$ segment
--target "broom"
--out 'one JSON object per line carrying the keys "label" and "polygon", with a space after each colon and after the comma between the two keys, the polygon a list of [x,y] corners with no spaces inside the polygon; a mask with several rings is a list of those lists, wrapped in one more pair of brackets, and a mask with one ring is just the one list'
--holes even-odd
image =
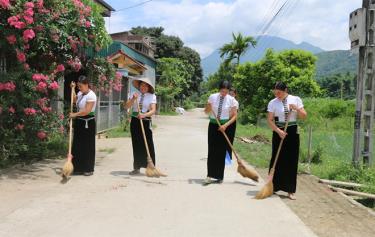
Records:
{"label": "broom", "polygon": [[[258,182],[259,176],[259,175],[255,169],[246,167],[243,163],[241,159],[239,157],[231,142],[228,137],[224,130],[222,132],[228,144],[232,150],[236,158],[238,166],[237,171],[237,172],[241,174],[242,177],[249,178],[257,182]],[[221,125],[221,124],[214,111],[213,110],[211,111],[217,122],[220,127]]]}
{"label": "broom", "polygon": [[[146,172],[145,172],[147,177],[154,177],[158,178],[161,177],[165,177],[168,176],[164,174],[157,169],[156,168],[151,158],[151,157],[150,153],[146,136],[144,126],[142,119],[139,119],[141,127],[143,137],[147,153],[147,165]],[[137,105],[139,113],[140,113],[141,110],[140,109],[139,103],[137,103]]]}
{"label": "broom", "polygon": [[[267,183],[264,186],[256,195],[255,198],[259,200],[264,199],[273,195],[274,188],[273,185],[273,181],[275,170],[276,165],[279,158],[279,157],[283,143],[285,139],[286,138],[282,139],[281,140],[276,154],[274,163],[270,171]],[[288,115],[287,121],[285,125],[284,132],[286,132],[288,127],[289,121],[289,117]],[[289,113],[290,114],[291,110]]]}
{"label": "broom", "polygon": [[[72,118],[70,118],[69,131],[69,147],[68,151],[67,160],[64,165],[62,171],[62,176],[65,180],[66,179],[72,174],[74,169],[72,161],[73,157],[71,153],[72,151],[72,128]],[[74,95],[73,93],[75,89],[75,85],[74,84],[71,88],[71,104],[70,111],[72,114],[73,110],[73,105]]]}

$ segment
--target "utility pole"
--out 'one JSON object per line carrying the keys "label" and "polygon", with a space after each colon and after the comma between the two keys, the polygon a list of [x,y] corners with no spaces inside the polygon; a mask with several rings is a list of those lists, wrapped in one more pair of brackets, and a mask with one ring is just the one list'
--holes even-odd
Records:
{"label": "utility pole", "polygon": [[351,42],[351,47],[352,51],[359,52],[359,62],[357,82],[356,105],[354,128],[353,160],[353,164],[358,167],[362,156],[364,165],[368,166],[372,165],[373,155],[373,138],[375,107],[375,59],[375,43],[374,39],[375,25],[375,0],[363,0],[362,8],[358,9],[350,14],[349,35]]}

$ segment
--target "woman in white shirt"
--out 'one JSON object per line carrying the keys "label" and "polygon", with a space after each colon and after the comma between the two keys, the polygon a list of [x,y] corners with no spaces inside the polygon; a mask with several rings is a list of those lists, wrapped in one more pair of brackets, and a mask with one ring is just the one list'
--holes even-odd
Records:
{"label": "woman in white shirt", "polygon": [[[210,120],[208,130],[208,149],[207,172],[207,177],[204,184],[209,184],[213,182],[221,183],[224,179],[225,159],[227,152],[231,155],[232,151],[227,143],[222,133],[222,131],[226,133],[231,141],[233,141],[235,132],[234,124],[237,118],[238,102],[233,97],[228,94],[231,87],[230,83],[227,81],[222,81],[219,86],[219,93],[211,94],[204,112],[210,115]],[[218,125],[212,111],[214,111],[222,126]]]}
{"label": "woman in white shirt", "polygon": [[[131,122],[130,126],[131,128],[131,132],[133,151],[133,156],[134,160],[133,165],[133,171],[130,172],[130,175],[135,175],[140,173],[140,168],[147,168],[147,154],[141,128],[140,121],[138,120],[142,120],[145,130],[146,137],[151,157],[155,166],[155,152],[153,139],[152,126],[152,121],[151,117],[155,114],[156,110],[157,99],[154,93],[154,87],[151,81],[147,78],[140,78],[136,80],[133,80],[133,85],[140,93],[134,92],[129,98],[125,105],[126,109],[132,108]],[[138,104],[141,110],[139,113],[138,109]]]}
{"label": "woman in white shirt", "polygon": [[[306,119],[307,115],[302,101],[299,97],[288,94],[288,89],[285,83],[281,82],[276,82],[274,89],[274,94],[276,98],[270,101],[268,105],[268,125],[273,130],[272,147],[272,158],[270,164],[270,169],[272,167],[281,139],[285,137],[284,141],[278,162],[275,168],[275,172],[273,180],[274,190],[275,192],[280,191],[288,192],[288,197],[292,200],[296,199],[294,195],[296,191],[299,150],[300,143],[297,120],[300,119]],[[287,120],[289,120],[289,124],[286,133],[284,130]]]}
{"label": "woman in white shirt", "polygon": [[96,127],[95,116],[95,111],[97,98],[95,93],[90,89],[89,84],[89,79],[85,76],[80,76],[78,79],[78,85],[79,91],[77,95],[76,95],[74,90],[74,101],[76,105],[78,112],[72,113],[70,115],[71,118],[74,118],[74,136],[73,140],[72,153],[73,157],[72,161],[74,168],[74,174],[78,175],[82,174],[86,176],[90,176],[93,175],[95,163],[95,153],[96,149],[95,144]]}

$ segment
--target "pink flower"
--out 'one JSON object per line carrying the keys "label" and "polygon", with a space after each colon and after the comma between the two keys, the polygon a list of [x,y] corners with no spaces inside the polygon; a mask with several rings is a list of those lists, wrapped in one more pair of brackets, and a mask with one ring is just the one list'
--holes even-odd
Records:
{"label": "pink flower", "polygon": [[14,82],[9,82],[5,83],[0,83],[0,91],[7,91],[11,92],[15,90],[16,88],[16,84],[15,86]]}
{"label": "pink flower", "polygon": [[4,9],[9,9],[10,5],[11,7],[9,0],[0,0],[0,7]]}
{"label": "pink flower", "polygon": [[58,83],[55,81],[53,82],[49,85],[49,89],[53,90],[57,90],[59,87]]}
{"label": "pink flower", "polygon": [[40,32],[44,30],[46,28],[44,26],[40,25],[36,26],[34,29],[38,32]]}
{"label": "pink flower", "polygon": [[29,44],[24,44],[24,49],[27,50],[31,47],[30,46]]}
{"label": "pink flower", "polygon": [[48,76],[46,76],[42,74],[33,74],[32,79],[37,82],[44,81],[48,80]]}
{"label": "pink flower", "polygon": [[26,23],[30,24],[34,23],[34,18],[30,16],[25,15],[24,17],[23,15],[23,17],[26,22]]}
{"label": "pink flower", "polygon": [[25,8],[34,8],[34,3],[30,2],[26,2],[24,5]]}
{"label": "pink flower", "polygon": [[47,83],[40,81],[42,82],[39,82],[35,89],[40,92],[45,92],[47,87]]}
{"label": "pink flower", "polygon": [[43,0],[38,0],[38,2],[36,4],[38,8],[43,8],[44,3]]}
{"label": "pink flower", "polygon": [[42,111],[45,113],[51,112],[52,110],[52,108],[50,107],[42,107]]}
{"label": "pink flower", "polygon": [[11,107],[9,107],[8,111],[10,112],[8,113],[14,114],[16,112],[14,107],[12,105]]}
{"label": "pink flower", "polygon": [[63,120],[65,118],[64,114],[60,114],[59,117],[60,120]]}
{"label": "pink flower", "polygon": [[30,68],[29,64],[25,63],[23,66],[25,71],[29,71],[30,69]]}
{"label": "pink flower", "polygon": [[24,11],[24,15],[32,17],[34,14],[34,12],[32,8],[29,8]]}
{"label": "pink flower", "polygon": [[56,69],[57,69],[58,72],[62,72],[66,69],[65,68],[63,64],[59,64]]}
{"label": "pink flower", "polygon": [[35,115],[36,114],[36,110],[32,108],[25,108],[24,111],[25,115],[30,116]]}
{"label": "pink flower", "polygon": [[63,134],[65,130],[64,127],[65,126],[60,126],[59,131],[62,135]]}
{"label": "pink flower", "polygon": [[17,58],[20,63],[22,63],[26,62],[26,55],[24,53],[17,50]]}
{"label": "pink flower", "polygon": [[36,104],[40,107],[42,108],[43,106],[44,108],[47,102],[48,98],[44,97],[45,98],[41,98],[36,101]]}
{"label": "pink flower", "polygon": [[17,130],[23,130],[25,126],[24,124],[17,124],[16,129]]}
{"label": "pink flower", "polygon": [[7,40],[9,44],[13,45],[14,44],[17,42],[17,39],[15,35],[10,35],[6,37]]}
{"label": "pink flower", "polygon": [[7,20],[10,25],[16,27],[14,28],[21,29],[23,28],[27,25],[23,22],[19,21],[20,19],[20,18],[17,14],[17,16],[13,16],[8,18],[8,20]]}
{"label": "pink flower", "polygon": [[41,140],[45,139],[47,136],[47,135],[44,131],[40,131],[37,133],[37,137]]}
{"label": "pink flower", "polygon": [[23,38],[25,42],[27,42],[35,37],[35,34],[33,30],[32,29],[28,29],[24,31],[23,34]]}
{"label": "pink flower", "polygon": [[86,21],[85,24],[86,29],[87,28],[91,27],[91,22],[90,21]]}

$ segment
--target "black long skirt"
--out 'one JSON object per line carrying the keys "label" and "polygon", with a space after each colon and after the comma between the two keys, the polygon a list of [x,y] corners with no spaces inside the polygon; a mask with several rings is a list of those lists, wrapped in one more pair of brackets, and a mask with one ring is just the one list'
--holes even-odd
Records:
{"label": "black long skirt", "polygon": [[[300,140],[298,132],[298,125],[288,126],[287,132],[288,134],[285,139],[280,153],[280,156],[276,165],[275,170],[274,178],[273,179],[274,191],[284,191],[290,193],[295,193],[296,191],[298,166],[299,154]],[[269,168],[271,169],[281,140],[279,136],[276,132],[273,132],[272,145],[272,157]]]}
{"label": "black long skirt", "polygon": [[[208,149],[207,172],[207,176],[215,179],[222,180],[224,179],[225,162],[226,152],[228,152],[231,156],[232,150],[228,144],[223,134],[218,130],[219,126],[216,124],[210,122],[208,129]],[[232,124],[226,128],[226,133],[228,137],[232,142],[234,139],[235,129],[235,125]]]}
{"label": "black long skirt", "polygon": [[[140,121],[138,118],[132,117],[131,122],[131,133],[133,152],[133,159],[134,157],[133,168],[135,169],[146,168],[147,166],[147,153],[141,128]],[[147,119],[144,119],[143,122],[144,127],[148,145],[151,157],[154,164],[155,165],[156,165],[155,160],[155,152],[153,138],[152,127],[151,129],[152,124],[151,120]]]}
{"label": "black long skirt", "polygon": [[[80,173],[83,172],[94,172],[95,160],[95,154],[96,148],[95,143],[96,127],[96,123],[94,119],[87,121],[87,129],[86,126],[86,121],[76,118],[73,125],[74,129],[72,152],[73,158],[72,162],[74,167],[74,172]],[[93,117],[91,116],[86,116],[85,119]]]}

